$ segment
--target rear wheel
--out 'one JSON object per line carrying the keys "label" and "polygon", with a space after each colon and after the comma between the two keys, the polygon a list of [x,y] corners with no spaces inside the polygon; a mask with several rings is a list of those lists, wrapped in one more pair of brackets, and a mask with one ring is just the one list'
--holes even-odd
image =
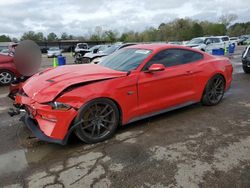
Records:
{"label": "rear wheel", "polygon": [[78,64],[82,64],[83,62],[82,63],[83,55],[79,52],[75,54],[75,63]]}
{"label": "rear wheel", "polygon": [[13,80],[15,76],[14,75],[12,72],[5,70],[0,70],[0,85],[9,85]]}
{"label": "rear wheel", "polygon": [[248,65],[243,65],[243,69],[245,73],[249,74],[250,72],[250,67],[246,66]]}
{"label": "rear wheel", "polygon": [[103,141],[111,137],[114,133],[118,125],[119,121],[119,112],[117,107],[115,103],[109,99],[101,98],[102,99],[98,99],[91,101],[82,107],[80,110],[75,123],[79,123],[79,126],[76,128],[75,133],[80,140],[87,143],[95,143]]}
{"label": "rear wheel", "polygon": [[216,105],[221,101],[224,95],[225,89],[225,80],[223,76],[221,75],[215,75],[214,77],[210,79],[206,86],[205,90],[203,94],[202,101],[201,99],[202,104],[209,106]]}

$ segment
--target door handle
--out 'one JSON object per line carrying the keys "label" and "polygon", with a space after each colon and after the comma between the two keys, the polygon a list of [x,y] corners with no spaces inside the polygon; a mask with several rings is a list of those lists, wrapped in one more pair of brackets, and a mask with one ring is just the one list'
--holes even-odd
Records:
{"label": "door handle", "polygon": [[191,75],[195,72],[192,71],[186,71],[186,75]]}

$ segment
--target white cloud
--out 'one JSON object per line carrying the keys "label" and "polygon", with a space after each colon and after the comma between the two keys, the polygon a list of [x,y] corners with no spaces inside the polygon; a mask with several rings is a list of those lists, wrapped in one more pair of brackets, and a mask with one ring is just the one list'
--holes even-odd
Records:
{"label": "white cloud", "polygon": [[237,2],[225,0],[167,0],[90,0],[75,1],[73,0],[59,0],[55,1],[49,0],[38,1],[34,0],[12,0],[10,1],[0,0],[0,34],[6,34],[20,37],[23,32],[31,30],[44,32],[46,34],[50,32],[54,32],[58,34],[65,32],[76,35],[83,35],[94,31],[96,26],[100,26],[104,29],[115,29],[122,32],[125,30],[132,30],[141,31],[147,27],[152,26],[156,27],[163,22],[168,22],[176,18],[181,18],[188,17],[203,20],[216,21],[221,14],[230,13],[238,14],[238,21],[244,22],[246,21],[250,21],[250,4],[249,0],[237,0]]}

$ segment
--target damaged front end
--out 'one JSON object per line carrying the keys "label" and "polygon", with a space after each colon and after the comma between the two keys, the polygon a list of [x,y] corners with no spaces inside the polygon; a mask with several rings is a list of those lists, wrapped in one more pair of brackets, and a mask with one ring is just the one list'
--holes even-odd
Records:
{"label": "damaged front end", "polygon": [[38,139],[49,142],[54,143],[61,144],[63,145],[67,143],[68,138],[74,127],[71,125],[77,113],[77,109],[74,108],[68,105],[56,102],[53,102],[41,104],[35,101],[24,93],[18,93],[15,98],[14,107],[9,110],[9,115],[12,116],[17,115],[21,115],[20,119],[33,133]]}

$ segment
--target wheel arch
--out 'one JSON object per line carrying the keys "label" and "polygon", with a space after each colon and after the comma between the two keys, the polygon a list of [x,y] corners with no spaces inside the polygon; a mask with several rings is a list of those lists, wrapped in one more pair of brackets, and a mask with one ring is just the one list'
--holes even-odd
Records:
{"label": "wheel arch", "polygon": [[123,112],[121,106],[117,101],[117,100],[114,99],[110,97],[101,97],[99,98],[103,98],[111,100],[113,102],[115,102],[113,103],[117,106],[119,113],[119,125],[118,126],[122,125],[123,116]]}
{"label": "wheel arch", "polygon": [[0,68],[0,71],[6,71],[12,73],[14,75],[16,74],[11,70],[7,68]]}
{"label": "wheel arch", "polygon": [[93,98],[85,102],[82,106],[83,107],[81,107],[77,110],[77,114],[76,115],[73,119],[70,126],[69,125],[68,130],[73,126],[74,126],[75,119],[77,118],[78,113],[80,109],[84,108],[85,105],[92,101],[99,99],[108,99],[112,101],[116,106],[118,108],[119,116],[119,125],[122,125],[123,116],[123,112],[121,106],[117,101],[117,100],[114,99],[110,97],[95,97],[97,98]]}
{"label": "wheel arch", "polygon": [[226,79],[224,74],[221,72],[217,72],[215,73],[210,76],[209,77],[206,81],[203,87],[202,94],[200,97],[200,99],[201,99],[205,92],[206,88],[206,87],[208,83],[214,76],[218,75],[222,76],[226,84]]}

